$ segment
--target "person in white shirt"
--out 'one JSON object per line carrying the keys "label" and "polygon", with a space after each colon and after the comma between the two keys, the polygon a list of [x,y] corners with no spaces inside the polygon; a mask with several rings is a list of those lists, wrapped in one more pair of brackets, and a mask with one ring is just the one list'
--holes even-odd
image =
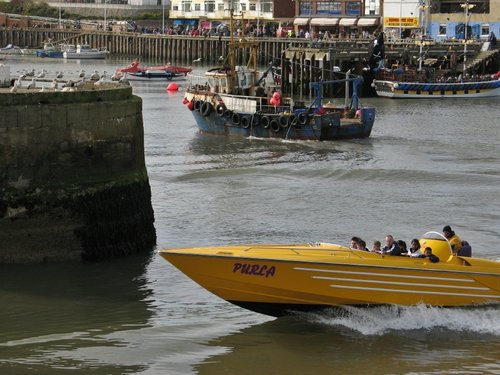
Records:
{"label": "person in white shirt", "polygon": [[418,239],[414,239],[411,241],[411,245],[408,254],[408,256],[413,257],[422,257],[423,255],[423,254],[420,249],[420,247],[421,247]]}

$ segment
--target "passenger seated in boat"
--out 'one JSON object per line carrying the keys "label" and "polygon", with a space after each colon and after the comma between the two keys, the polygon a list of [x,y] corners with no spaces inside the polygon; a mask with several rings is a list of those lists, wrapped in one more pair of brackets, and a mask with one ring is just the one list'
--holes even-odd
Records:
{"label": "passenger seated in boat", "polygon": [[381,242],[377,240],[375,242],[374,240],[371,251],[372,252],[380,253],[381,251]]}
{"label": "passenger seated in boat", "polygon": [[385,245],[382,249],[381,253],[383,254],[394,255],[401,255],[401,250],[398,245],[394,240],[394,238],[392,235],[388,234],[385,238]]}
{"label": "passenger seated in boat", "polygon": [[358,237],[355,236],[351,238],[351,241],[350,248],[355,249],[359,249],[359,241],[362,240]]}
{"label": "passenger seated in boat", "polygon": [[407,255],[408,252],[406,242],[402,240],[398,240],[397,243],[401,251],[401,255]]}
{"label": "passenger seated in boat", "polygon": [[366,246],[366,242],[364,240],[360,239],[359,238],[358,245],[358,250],[369,251],[369,250]]}
{"label": "passenger seated in boat", "polygon": [[448,225],[443,228],[443,234],[449,242],[452,249],[453,255],[457,255],[457,254],[460,250],[462,247],[462,241],[458,235],[456,235],[449,225]]}
{"label": "passenger seated in boat", "polygon": [[423,256],[423,255],[420,249],[421,248],[420,243],[418,239],[413,239],[411,242],[410,249],[408,250],[410,250],[407,255],[411,257],[419,257]]}
{"label": "passenger seated in boat", "polygon": [[432,250],[430,247],[426,247],[424,251],[424,255],[423,256],[424,258],[428,258],[430,262],[435,263],[439,262],[439,257],[435,256],[437,255],[432,254]]}

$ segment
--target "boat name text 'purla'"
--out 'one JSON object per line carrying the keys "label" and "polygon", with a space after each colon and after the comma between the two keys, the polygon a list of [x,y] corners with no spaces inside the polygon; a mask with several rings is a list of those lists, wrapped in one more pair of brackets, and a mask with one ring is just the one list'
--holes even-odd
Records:
{"label": "boat name text 'purla'", "polygon": [[275,275],[276,270],[276,266],[272,266],[253,264],[239,263],[235,263],[233,267],[233,273],[239,272],[243,274],[259,276],[271,277]]}

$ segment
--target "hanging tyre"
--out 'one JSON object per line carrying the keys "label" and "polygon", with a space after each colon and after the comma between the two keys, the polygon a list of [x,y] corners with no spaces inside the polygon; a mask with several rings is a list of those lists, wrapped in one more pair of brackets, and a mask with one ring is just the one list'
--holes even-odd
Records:
{"label": "hanging tyre", "polygon": [[279,123],[278,120],[274,119],[270,121],[270,127],[273,132],[277,133],[279,132],[281,128]]}
{"label": "hanging tyre", "polygon": [[249,116],[242,116],[241,119],[240,124],[242,128],[246,128],[245,129],[250,127],[251,121]]}
{"label": "hanging tyre", "polygon": [[202,101],[198,100],[197,101],[196,100],[194,104],[194,108],[196,111],[200,111],[200,110],[202,103]]}
{"label": "hanging tyre", "polygon": [[221,104],[218,104],[216,107],[216,112],[219,116],[223,116],[226,109],[225,105]]}
{"label": "hanging tyre", "polygon": [[301,125],[305,125],[307,123],[308,119],[307,113],[303,112],[298,115],[298,123]]}
{"label": "hanging tyre", "polygon": [[233,112],[231,110],[227,109],[224,112],[224,116],[228,118],[232,118]]}
{"label": "hanging tyre", "polygon": [[233,113],[232,117],[232,121],[234,125],[240,125],[241,120],[241,116],[237,113]]}
{"label": "hanging tyre", "polygon": [[253,127],[259,126],[260,124],[260,115],[256,114],[255,114],[251,116],[251,123]]}
{"label": "hanging tyre", "polygon": [[265,127],[265,129],[269,128],[270,124],[270,118],[267,116],[263,116],[261,119],[261,123],[264,129]]}
{"label": "hanging tyre", "polygon": [[207,102],[203,102],[202,106],[201,104],[200,112],[202,116],[207,117],[212,112],[213,108],[212,104],[210,102],[206,101]]}
{"label": "hanging tyre", "polygon": [[287,128],[289,125],[290,118],[289,116],[281,115],[278,120],[279,124],[282,128]]}

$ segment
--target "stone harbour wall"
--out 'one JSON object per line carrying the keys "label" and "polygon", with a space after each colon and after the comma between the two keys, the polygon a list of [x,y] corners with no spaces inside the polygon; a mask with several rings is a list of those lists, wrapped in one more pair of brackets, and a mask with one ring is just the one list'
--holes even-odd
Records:
{"label": "stone harbour wall", "polygon": [[156,242],[151,194],[144,157],[144,145],[141,98],[133,95],[130,87],[124,86],[98,90],[63,92],[28,92],[12,93],[7,89],[0,89],[0,106],[0,263],[71,261],[78,260],[99,260],[152,250]]}

